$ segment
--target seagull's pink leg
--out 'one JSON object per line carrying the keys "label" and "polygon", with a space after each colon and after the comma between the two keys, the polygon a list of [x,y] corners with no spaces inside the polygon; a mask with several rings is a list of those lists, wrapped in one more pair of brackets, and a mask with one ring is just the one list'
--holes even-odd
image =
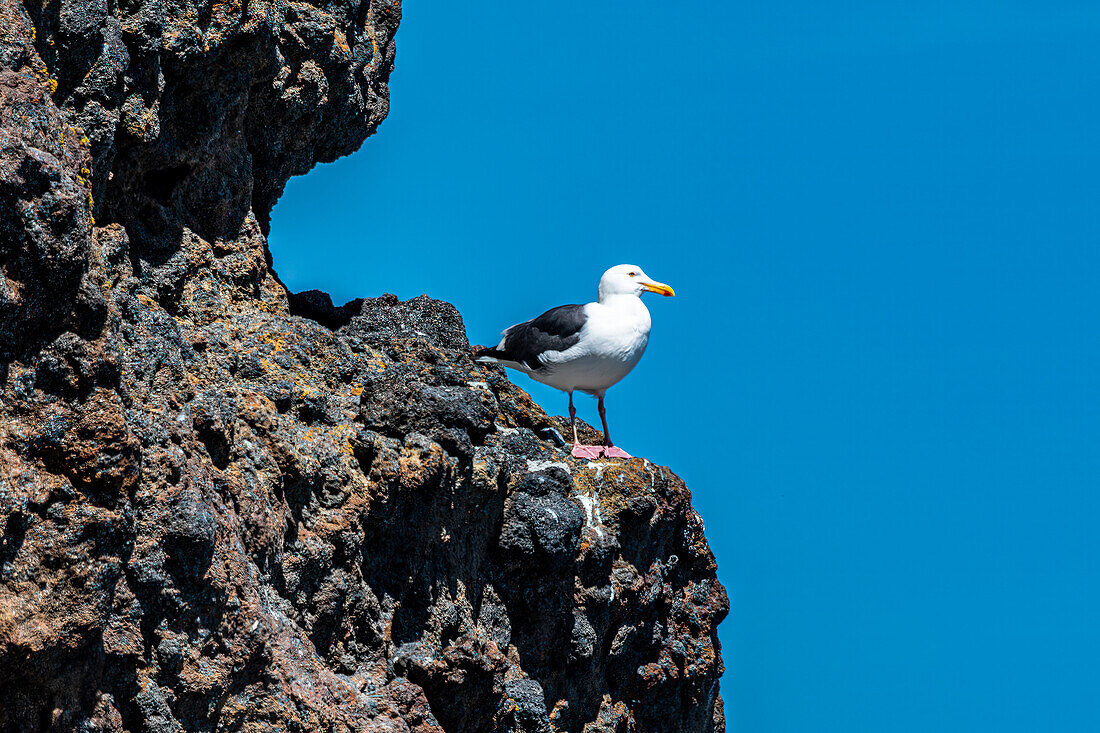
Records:
{"label": "seagull's pink leg", "polygon": [[612,444],[609,433],[604,404],[604,398],[601,393],[598,397],[598,409],[603,427],[604,435],[604,442],[603,451],[605,456],[611,458],[632,458],[632,456],[621,449]]}
{"label": "seagull's pink leg", "polygon": [[573,397],[572,392],[569,392],[569,411],[574,441],[571,451],[571,455],[575,458],[578,458],[591,460],[599,458],[603,449],[601,446],[594,446],[582,445],[579,441],[575,421],[575,415],[576,411],[573,402]]}

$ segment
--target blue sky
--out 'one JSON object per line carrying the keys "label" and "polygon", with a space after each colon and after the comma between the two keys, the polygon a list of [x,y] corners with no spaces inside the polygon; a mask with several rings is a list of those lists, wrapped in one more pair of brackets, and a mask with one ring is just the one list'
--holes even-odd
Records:
{"label": "blue sky", "polygon": [[[654,328],[648,352],[636,371],[607,395],[613,435],[625,449],[673,467],[691,486],[734,607],[721,632],[727,669],[722,685],[731,732],[1100,730],[1100,497],[1100,94],[1100,4],[1080,2],[769,2],[405,3],[389,119],[359,153],[291,181],[273,216],[270,242],[277,270],[292,289],[326,289],[338,301],[385,292],[443,298],[460,307],[473,343],[493,342],[502,328],[560,303],[592,300],[599,275],[609,265],[631,261],[677,289],[677,299],[651,299]],[[518,375],[515,379],[552,413],[565,412],[564,396]],[[598,425],[594,400],[581,400],[581,416]]]}

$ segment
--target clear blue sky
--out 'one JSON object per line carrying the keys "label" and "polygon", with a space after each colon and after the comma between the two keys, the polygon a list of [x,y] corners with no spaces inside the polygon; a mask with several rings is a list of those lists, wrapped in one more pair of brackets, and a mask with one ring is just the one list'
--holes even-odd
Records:
{"label": "clear blue sky", "polygon": [[[389,119],[359,153],[291,182],[274,212],[271,245],[277,270],[292,289],[322,288],[342,300],[389,291],[409,298],[425,292],[459,306],[473,342],[493,342],[502,328],[562,302],[587,301],[606,266],[631,261],[677,289],[677,299],[651,298],[654,331],[643,363],[607,397],[613,435],[624,448],[673,467],[691,486],[734,606],[721,631],[728,671],[722,682],[732,732],[1100,731],[1100,70],[1100,4],[1093,2],[801,2],[769,0],[750,2],[405,3]],[[564,396],[516,377],[551,412],[565,412]],[[594,401],[584,398],[580,414],[598,425]]]}

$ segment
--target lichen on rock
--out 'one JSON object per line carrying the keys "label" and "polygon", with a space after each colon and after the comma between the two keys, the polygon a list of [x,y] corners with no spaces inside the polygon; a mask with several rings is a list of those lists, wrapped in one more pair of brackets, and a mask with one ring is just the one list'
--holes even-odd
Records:
{"label": "lichen on rock", "polygon": [[544,731],[669,733],[725,730],[717,682],[722,670],[716,631],[729,606],[688,490],[672,472],[643,460],[578,462],[544,438],[546,427],[562,428],[496,367],[474,363],[459,312],[436,299],[367,298],[336,308],[323,293],[288,294],[272,269],[266,239],[270,210],[288,178],[357,148],[385,117],[400,4],[395,1],[0,0],[0,731]]}

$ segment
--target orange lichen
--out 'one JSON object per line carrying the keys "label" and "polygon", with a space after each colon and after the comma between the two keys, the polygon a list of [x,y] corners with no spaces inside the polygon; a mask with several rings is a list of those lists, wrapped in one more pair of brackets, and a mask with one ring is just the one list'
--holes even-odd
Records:
{"label": "orange lichen", "polygon": [[341,52],[346,54],[350,53],[350,49],[346,41],[346,38],[343,32],[339,29],[334,29],[334,42],[336,46]]}

